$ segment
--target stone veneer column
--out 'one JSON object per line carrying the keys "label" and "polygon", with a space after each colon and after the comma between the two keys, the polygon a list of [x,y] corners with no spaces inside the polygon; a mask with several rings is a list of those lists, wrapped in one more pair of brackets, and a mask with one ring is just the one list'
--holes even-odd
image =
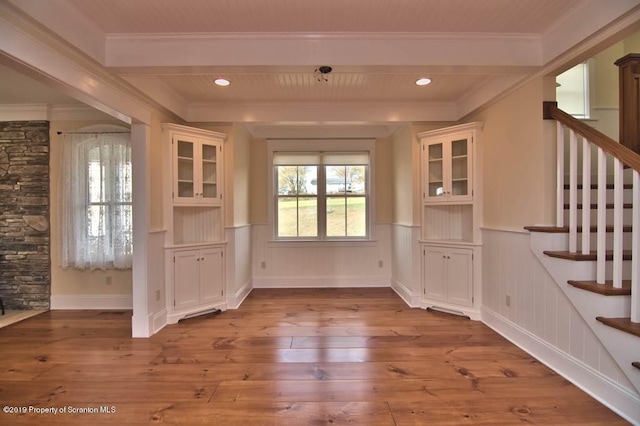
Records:
{"label": "stone veneer column", "polygon": [[50,257],[49,197],[49,121],[21,121],[17,122],[0,122],[0,296],[8,309],[48,309],[50,305],[51,278]]}

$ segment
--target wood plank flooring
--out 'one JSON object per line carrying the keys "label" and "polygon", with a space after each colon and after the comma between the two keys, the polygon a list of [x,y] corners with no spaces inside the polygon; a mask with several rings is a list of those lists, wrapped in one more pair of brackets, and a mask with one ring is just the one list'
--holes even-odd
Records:
{"label": "wood plank flooring", "polygon": [[[479,322],[440,313],[408,308],[391,289],[255,289],[238,310],[186,320],[168,327],[149,339],[131,339],[131,312],[73,311],[47,312],[0,330],[0,402],[5,412],[0,413],[0,424],[95,425],[111,424],[236,425],[509,425],[525,423],[547,425],[609,425],[628,424],[614,413]],[[67,411],[54,414],[33,412],[47,407]]]}

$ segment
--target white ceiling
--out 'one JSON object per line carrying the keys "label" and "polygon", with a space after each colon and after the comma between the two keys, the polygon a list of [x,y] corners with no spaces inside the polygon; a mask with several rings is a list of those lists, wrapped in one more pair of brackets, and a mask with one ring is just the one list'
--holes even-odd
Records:
{"label": "white ceiling", "polygon": [[67,0],[68,7],[74,7],[106,34],[121,33],[156,33],[265,32],[308,32],[315,33],[348,32],[414,33],[433,32],[455,33],[459,32],[498,33],[544,33],[561,18],[581,4],[582,0],[317,0],[230,0],[222,1],[200,0]]}
{"label": "white ceiling", "polygon": [[[457,120],[535,74],[544,71],[592,37],[605,32],[609,24],[639,11],[639,0],[334,0],[7,0],[14,10],[29,17],[84,53],[112,75],[122,79],[150,101],[187,121],[236,121],[248,123],[275,122],[449,121]],[[1,103],[15,103],[15,87],[25,83],[0,84]],[[318,81],[313,71],[322,64],[334,67],[326,82]],[[43,101],[67,103],[68,97],[57,98],[43,89]],[[434,80],[430,86],[417,87],[414,80],[425,75]],[[211,80],[222,76],[232,81],[229,87],[217,87]],[[0,66],[0,79],[8,78],[8,69]]]}

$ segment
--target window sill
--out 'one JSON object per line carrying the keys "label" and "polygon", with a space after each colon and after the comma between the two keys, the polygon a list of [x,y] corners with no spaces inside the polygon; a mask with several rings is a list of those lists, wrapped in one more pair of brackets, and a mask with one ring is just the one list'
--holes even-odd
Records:
{"label": "window sill", "polygon": [[314,248],[319,247],[323,248],[340,247],[373,247],[377,245],[378,240],[370,239],[364,240],[271,240],[267,242],[267,245],[272,248],[288,248],[292,247],[307,248]]}

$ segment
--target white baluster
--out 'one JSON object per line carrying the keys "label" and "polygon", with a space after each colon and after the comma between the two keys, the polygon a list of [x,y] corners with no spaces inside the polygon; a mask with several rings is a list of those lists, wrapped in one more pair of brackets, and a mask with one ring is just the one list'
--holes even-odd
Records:
{"label": "white baluster", "polygon": [[614,157],[614,205],[613,216],[614,222],[613,245],[613,286],[616,288],[622,288],[622,283],[623,246],[623,195],[624,191],[623,174],[623,165],[621,161]]}
{"label": "white baluster", "polygon": [[570,149],[569,153],[570,157],[569,196],[569,252],[573,253],[577,253],[577,172],[578,157],[577,148],[577,135],[571,128],[569,131]]}
{"label": "white baluster", "polygon": [[565,177],[564,172],[564,151],[565,147],[564,126],[559,122],[557,122],[557,199],[556,204],[557,208],[556,217],[556,226],[560,227],[564,227],[564,181]]}
{"label": "white baluster", "polygon": [[640,172],[633,170],[633,192],[632,247],[632,259],[635,259],[632,263],[631,290],[631,322],[640,323]]}
{"label": "white baluster", "polygon": [[596,280],[598,284],[605,284],[606,248],[606,181],[607,167],[606,163],[607,159],[605,152],[600,148],[598,148],[598,169],[597,174],[598,178],[597,201],[597,267]]}
{"label": "white baluster", "polygon": [[583,154],[582,177],[582,202],[583,206],[582,215],[582,235],[581,250],[582,254],[590,254],[590,238],[591,216],[591,152],[590,143],[587,139],[583,139]]}

